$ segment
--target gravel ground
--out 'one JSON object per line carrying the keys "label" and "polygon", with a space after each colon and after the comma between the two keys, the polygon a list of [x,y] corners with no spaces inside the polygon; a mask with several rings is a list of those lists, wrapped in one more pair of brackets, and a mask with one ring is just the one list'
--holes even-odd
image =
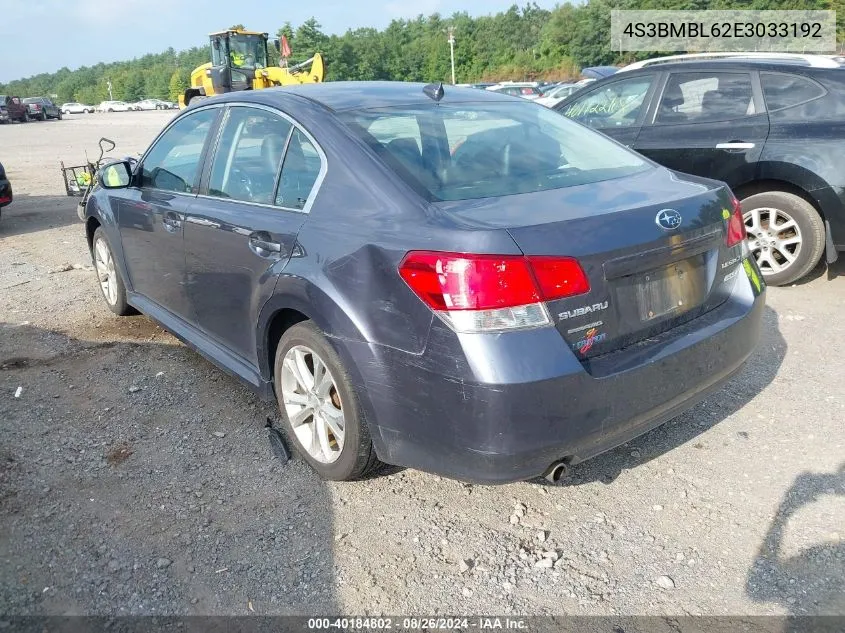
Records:
{"label": "gravel ground", "polygon": [[393,469],[367,481],[349,484],[321,483],[300,460],[283,465],[272,457],[262,425],[274,410],[144,317],[114,318],[101,300],[72,198],[65,198],[57,162],[78,163],[102,135],[118,141],[117,156],[142,151],[173,112],[68,116],[63,121],[0,126],[0,155],[17,195],[0,220],[0,574],[0,610],[7,614],[284,614],[332,613],[383,614],[845,614],[845,398],[841,370],[845,349],[845,265],[833,279],[821,268],[802,286],[770,290],[763,339],[747,367],[733,383],[695,409],[632,443],[579,466],[561,485],[528,482],[498,487],[471,486],[412,470]]}

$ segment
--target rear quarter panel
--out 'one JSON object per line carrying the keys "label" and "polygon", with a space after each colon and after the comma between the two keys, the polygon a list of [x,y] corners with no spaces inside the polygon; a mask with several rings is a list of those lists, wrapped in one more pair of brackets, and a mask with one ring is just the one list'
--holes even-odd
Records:
{"label": "rear quarter panel", "polygon": [[298,235],[297,250],[277,282],[274,295],[262,310],[258,334],[263,339],[259,345],[259,360],[264,368],[270,365],[267,328],[274,314],[285,308],[295,309],[312,319],[329,337],[339,341],[361,342],[421,354],[425,347],[434,315],[401,279],[398,270],[403,257],[411,250],[450,250],[466,252],[520,254],[519,250],[505,230],[455,230],[455,223],[433,208],[396,177],[370,150],[322,107],[313,105],[290,112],[315,138],[325,152],[328,164],[327,173],[308,216]]}

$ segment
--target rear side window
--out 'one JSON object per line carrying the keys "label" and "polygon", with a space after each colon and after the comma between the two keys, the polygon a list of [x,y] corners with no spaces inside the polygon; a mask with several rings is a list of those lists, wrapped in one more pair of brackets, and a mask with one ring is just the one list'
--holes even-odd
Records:
{"label": "rear side window", "polygon": [[781,73],[771,73],[763,72],[760,76],[767,108],[771,112],[777,111],[810,101],[824,95],[825,91],[819,84],[803,76]]}
{"label": "rear side window", "polygon": [[321,158],[316,148],[300,129],[295,129],[291,137],[284,159],[276,201],[277,205],[291,209],[303,210],[319,177],[322,166]]}
{"label": "rear side window", "polygon": [[246,107],[231,107],[218,143],[209,182],[209,195],[249,202],[271,204],[274,197],[277,176],[292,125],[289,121],[267,111]]}
{"label": "rear side window", "polygon": [[623,148],[607,138],[572,122],[547,109],[523,101],[509,103],[435,104],[405,108],[392,108],[352,111],[341,114],[342,120],[403,180],[429,201],[478,199],[555,189],[617,178],[649,169],[650,165],[636,154]]}
{"label": "rear side window", "polygon": [[693,123],[732,120],[755,114],[751,77],[749,73],[675,73],[670,76],[660,101],[656,118],[657,124]]}

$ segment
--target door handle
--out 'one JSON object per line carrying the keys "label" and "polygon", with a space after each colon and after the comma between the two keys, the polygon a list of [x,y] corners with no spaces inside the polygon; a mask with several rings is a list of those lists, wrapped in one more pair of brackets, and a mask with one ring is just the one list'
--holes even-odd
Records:
{"label": "door handle", "polygon": [[717,149],[734,150],[743,150],[752,149],[755,147],[755,143],[742,142],[736,141],[731,141],[733,142],[719,143],[716,146]]}
{"label": "door handle", "polygon": [[273,239],[266,233],[260,232],[249,235],[249,246],[251,250],[260,256],[265,257],[272,255],[280,255],[282,252],[282,244],[271,240]]}

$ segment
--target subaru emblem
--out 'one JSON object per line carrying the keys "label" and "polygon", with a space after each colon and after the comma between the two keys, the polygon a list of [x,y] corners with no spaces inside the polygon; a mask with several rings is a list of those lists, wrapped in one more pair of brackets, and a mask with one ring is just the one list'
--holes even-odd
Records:
{"label": "subaru emblem", "polygon": [[656,224],[661,228],[668,231],[676,229],[682,224],[682,217],[679,212],[673,209],[666,208],[659,211],[656,217]]}

